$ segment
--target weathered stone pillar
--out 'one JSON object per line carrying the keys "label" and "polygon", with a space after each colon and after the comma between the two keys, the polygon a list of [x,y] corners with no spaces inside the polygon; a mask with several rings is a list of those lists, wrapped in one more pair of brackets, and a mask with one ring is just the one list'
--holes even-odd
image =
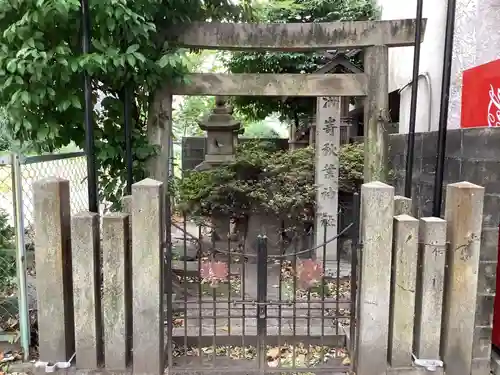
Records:
{"label": "weathered stone pillar", "polygon": [[111,213],[103,216],[102,222],[103,280],[103,290],[102,297],[104,328],[104,338],[105,368],[112,370],[125,370],[130,359],[132,328],[132,294],[131,285],[132,281],[129,216],[123,213]]}
{"label": "weathered stone pillar", "polygon": [[412,214],[412,200],[413,199],[402,196],[395,196],[394,200],[395,216],[400,215],[406,214],[411,216]]}
{"label": "weathered stone pillar", "polygon": [[361,223],[360,234],[363,247],[360,271],[362,276],[359,288],[358,329],[356,359],[357,369],[357,375],[385,375],[387,367],[391,270],[393,231],[394,197],[394,188],[386,184],[376,181],[363,184],[361,190]]}
{"label": "weathered stone pillar", "polygon": [[390,316],[389,357],[392,367],[411,366],[412,362],[413,332],[414,324],[415,300],[415,296],[418,250],[417,242],[418,234],[418,220],[408,215],[405,214],[394,217],[394,244],[393,248],[391,292]]}
{"label": "weathered stone pillar", "polygon": [[364,180],[367,182],[376,180],[385,182],[387,179],[387,125],[389,121],[388,90],[388,46],[373,46],[365,49],[364,65],[366,74],[368,78],[368,94],[365,99],[364,114]]}
{"label": "weathered stone pillar", "polygon": [[99,217],[98,213],[84,212],[73,216],[71,223],[73,283],[76,356],[76,367],[80,369],[96,369],[102,364],[103,356],[102,336],[101,293],[100,236],[99,229]]}
{"label": "weathered stone pillar", "polygon": [[472,367],[472,356],[476,302],[478,281],[478,274],[484,194],[484,188],[467,182],[459,182],[447,186],[446,199],[447,240],[449,244],[449,255],[447,261],[447,273],[445,283],[445,300],[443,318],[442,343],[441,347],[446,373],[457,375],[470,375]]}
{"label": "weathered stone pillar", "polygon": [[163,183],[150,179],[146,179],[132,185],[132,286],[133,306],[132,310],[133,320],[133,374],[161,375],[164,370],[164,279],[164,234],[163,225],[164,187]]}
{"label": "weathered stone pillar", "polygon": [[[316,158],[315,177],[317,189],[316,198],[316,218],[315,231],[316,245],[321,245],[324,241],[326,235],[326,241],[337,235],[338,231],[338,188],[339,166],[339,158],[338,154],[340,146],[340,97],[320,97],[317,99],[316,120]],[[323,246],[316,250],[316,257],[318,261],[325,262],[326,268],[330,268],[329,263],[333,264],[337,258],[337,239],[326,245],[326,251]]]}
{"label": "weathered stone pillar", "polygon": [[72,273],[69,181],[56,178],[49,178],[35,182],[33,186],[35,239],[36,247],[36,285],[38,305],[38,332],[40,345],[39,350],[40,360],[51,362],[66,361],[73,355],[75,347]]}
{"label": "weathered stone pillar", "polygon": [[150,106],[148,117],[147,131],[148,141],[151,145],[156,145],[159,149],[159,153],[153,157],[148,162],[148,167],[149,177],[163,182],[167,187],[171,164],[170,161],[171,155],[170,150],[171,146],[172,122],[172,103],[173,97],[166,87],[155,91],[153,97],[153,101]]}
{"label": "weathered stone pillar", "polygon": [[415,312],[415,354],[418,358],[429,359],[440,359],[439,353],[440,343],[443,297],[446,249],[446,221],[440,218],[430,217],[420,219],[419,238],[420,243],[419,250],[419,270],[417,290],[417,304]]}

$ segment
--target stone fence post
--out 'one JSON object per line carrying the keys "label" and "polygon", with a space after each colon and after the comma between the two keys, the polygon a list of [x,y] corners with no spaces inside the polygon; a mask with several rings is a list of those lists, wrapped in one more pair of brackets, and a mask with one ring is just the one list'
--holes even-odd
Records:
{"label": "stone fence post", "polygon": [[165,234],[163,221],[164,205],[164,187],[162,182],[150,179],[146,179],[132,185],[132,292],[133,304],[132,308],[133,324],[133,374],[141,374],[158,375],[163,374],[165,353],[164,342],[164,241]]}
{"label": "stone fence post", "polygon": [[361,282],[359,286],[359,294],[357,348],[355,362],[357,366],[357,375],[385,375],[387,368],[389,328],[389,316],[392,250],[393,233],[394,197],[394,188],[384,183],[376,181],[363,184],[361,190],[361,226],[360,230],[362,247],[361,264]]}
{"label": "stone fence post", "polygon": [[449,244],[449,254],[447,262],[447,273],[445,283],[445,300],[444,307],[441,352],[445,365],[446,373],[456,375],[470,375],[472,370],[472,357],[474,334],[474,327],[478,279],[478,274],[484,199],[484,188],[468,182],[459,182],[447,186],[446,199],[447,240]]}
{"label": "stone fence post", "polygon": [[38,307],[38,331],[40,344],[39,353],[40,361],[51,362],[67,361],[73,355],[75,348],[72,273],[71,246],[70,197],[69,181],[57,178],[49,178],[35,182],[33,187],[34,193],[34,218],[36,253],[36,283]]}

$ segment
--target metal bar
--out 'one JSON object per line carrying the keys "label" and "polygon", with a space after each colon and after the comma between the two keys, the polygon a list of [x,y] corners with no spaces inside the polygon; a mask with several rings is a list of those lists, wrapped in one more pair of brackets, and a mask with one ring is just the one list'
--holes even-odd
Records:
{"label": "metal bar", "polygon": [[[241,307],[237,307],[233,306],[232,309],[236,313],[239,309],[243,309],[247,305],[256,306],[258,305],[275,306],[279,307],[282,306],[282,310],[286,311],[288,309],[285,306],[293,308],[293,302],[289,302],[283,301],[282,302],[269,300],[263,303],[256,301],[251,301],[247,300],[245,301],[239,300],[233,301],[235,300],[231,301],[233,305],[241,305]],[[336,299],[325,300],[325,304],[329,304],[330,308],[334,309],[336,305]],[[343,306],[347,306],[354,302],[349,299],[341,302]],[[200,302],[207,305],[212,304],[212,300],[205,299]],[[300,311],[308,309],[307,303],[305,307],[295,307],[295,309]],[[189,305],[194,305],[194,304],[198,305],[198,301],[187,301],[186,303]],[[220,317],[227,317],[227,315],[217,315]],[[319,310],[322,308],[314,308],[311,310]],[[249,315],[246,317],[253,317],[256,315]],[[318,301],[317,304],[322,304],[324,303]],[[204,317],[211,317],[211,315],[203,316]],[[196,306],[192,307],[196,309]],[[233,317],[236,315],[232,315]]]}
{"label": "metal bar", "polygon": [[187,339],[188,331],[187,326],[188,328],[188,324],[187,317],[188,317],[187,302],[188,291],[187,286],[188,282],[187,277],[187,235],[186,237],[187,229],[187,216],[185,212],[183,212],[183,234],[184,232],[183,241],[183,259],[184,273],[183,282],[184,286],[183,290],[184,298],[184,334],[185,338],[184,343],[184,351],[187,352],[188,348]]}
{"label": "metal bar", "polygon": [[335,309],[337,318],[335,320],[335,328],[336,334],[339,334],[339,326],[340,322],[338,317],[339,315],[340,307],[339,303],[340,295],[340,255],[339,247],[337,245],[337,249],[336,270],[336,276],[335,281],[336,279],[335,301],[336,299],[335,306],[336,304]]}
{"label": "metal bar", "polygon": [[360,200],[359,193],[355,192],[353,196],[353,221],[354,225],[351,229],[352,233],[351,258],[351,272],[350,299],[351,303],[350,310],[350,347],[351,353],[354,353],[356,342],[355,338],[356,310],[357,279],[357,262],[358,258],[359,236],[360,205]]}
{"label": "metal bar", "polygon": [[74,158],[87,156],[85,152],[70,152],[72,153],[51,154],[41,155],[29,156],[25,157],[19,156],[19,160],[22,165],[34,164],[35,163],[46,162]]}
{"label": "metal bar", "polygon": [[[165,224],[166,264],[166,273],[162,272],[159,276],[165,279],[163,285],[166,283],[167,287],[166,296],[167,314],[166,312],[167,328],[167,364],[169,370],[173,368],[173,332],[173,292],[174,282],[172,268],[172,260],[173,256],[172,252],[171,229],[171,212],[170,197],[168,193],[167,193],[164,205]],[[165,293],[162,287],[161,294]]]}
{"label": "metal bar", "polygon": [[[327,248],[326,250],[327,229],[326,222],[324,226],[323,241],[323,250],[322,248],[323,254],[322,263],[323,275],[321,279],[322,286],[321,289],[321,300],[322,304],[321,307],[322,311],[321,328],[321,335],[322,339],[321,343],[321,347],[324,347],[324,341],[323,339],[325,335],[325,287],[326,289],[325,281],[326,261],[326,254]],[[325,359],[325,355],[324,351],[321,351],[321,362],[323,363]]]}
{"label": "metal bar", "polygon": [[132,134],[131,113],[132,91],[130,85],[126,85],[124,89],[124,121],[125,143],[125,152],[126,168],[127,172],[126,185],[126,195],[131,195],[131,188],[133,181],[133,175],[132,140]]}
{"label": "metal bar", "polygon": [[[314,335],[308,336],[304,334],[294,336],[285,334],[281,339],[282,341],[285,337],[287,345],[296,345],[306,343],[317,346],[322,345],[332,347],[345,347],[346,343],[346,337],[344,334],[336,335],[326,335],[324,338],[319,335]],[[230,336],[224,335],[218,335],[218,342],[220,346],[252,347],[256,347],[259,340],[259,335],[252,335],[240,336],[234,335]],[[188,346],[193,347],[199,346],[199,348],[211,346],[213,338],[213,336],[207,333],[201,337],[201,344],[199,344],[200,337],[196,335],[192,335],[188,337]],[[266,344],[269,346],[278,346],[278,340],[281,338],[277,335],[268,335],[266,337]],[[181,335],[172,337],[176,345],[183,346],[184,336]],[[267,365],[266,372],[270,371],[271,367]],[[210,367],[206,363],[204,367],[208,370]],[[198,363],[193,365],[197,367]]]}
{"label": "metal bar", "polygon": [[[217,328],[217,318],[216,313],[217,309],[217,305],[216,288],[212,288],[212,307],[213,315],[212,319],[213,323],[213,332],[212,351],[213,355],[212,356],[212,360],[211,367],[214,368],[216,367],[216,355],[217,357],[216,351],[217,343],[216,334]],[[212,247],[211,251],[210,260],[212,263],[210,267],[212,267],[214,262],[216,261],[216,240],[215,235],[216,233],[214,228],[212,228],[211,234],[211,239]]]}
{"label": "metal bar", "polygon": [[[312,314],[311,305],[311,285],[307,290],[307,335],[310,336],[311,334],[311,312]],[[304,245],[304,240],[307,236],[307,232],[304,230],[302,235],[302,239],[301,244],[302,242],[302,249],[303,251],[304,247],[308,248],[309,244]],[[308,345],[307,350],[307,357],[309,358],[311,354],[311,345]],[[312,253],[307,256],[312,257]],[[322,315],[322,319],[324,318]]]}
{"label": "metal bar", "polygon": [[[184,367],[176,368],[172,375],[179,375],[183,374],[188,375],[197,374],[212,374],[217,375],[221,374],[238,375],[254,375],[258,373],[258,371],[244,366],[237,367],[234,365],[227,367],[218,366],[217,368],[206,368]],[[303,367],[294,369],[289,367],[273,368],[269,367],[266,371],[266,374],[289,375],[295,375],[302,374],[307,375],[311,374],[318,375],[346,374],[346,372],[349,368],[343,365],[337,365],[335,366],[322,367],[314,368],[307,368]],[[127,375],[129,373],[113,371],[114,375]]]}
{"label": "metal bar", "polygon": [[[267,237],[259,235],[257,240],[258,244],[257,249],[258,253],[257,266],[257,300],[262,303],[266,301],[267,297]],[[265,304],[257,305],[257,333],[258,337],[257,348],[258,365],[261,373],[265,373],[267,368],[266,353],[266,343],[267,321],[267,307]]]}
{"label": "metal bar", "polygon": [[29,360],[30,335],[31,337],[28,302],[26,258],[23,200],[22,179],[22,172],[19,158],[16,154],[12,154],[12,179],[14,207],[17,253],[16,260],[18,284],[18,290],[19,322],[21,338],[21,346],[23,350],[23,354],[24,360]]}
{"label": "metal bar", "polygon": [[[199,247],[198,266],[198,300],[197,302],[199,307],[198,312],[198,348],[202,349],[202,341],[203,331],[201,322],[203,317],[202,314],[203,313],[202,306],[202,301],[203,293],[201,271],[201,260],[204,254],[202,235],[202,227],[203,226],[199,225],[198,230]],[[199,357],[200,361],[200,366],[203,367],[203,356],[201,352]]]}
{"label": "metal bar", "polygon": [[[84,86],[85,108],[84,114],[85,132],[85,149],[87,160],[87,174],[89,209],[90,212],[98,212],[97,174],[96,156],[94,139],[93,118],[93,109],[92,92],[91,79],[88,73],[84,71]],[[82,52],[85,55],[90,53],[90,36],[91,30],[88,0],[81,0],[82,30]]]}
{"label": "metal bar", "polygon": [[437,154],[435,169],[435,175],[433,201],[433,217],[441,217],[442,191],[446,145],[446,137],[448,117],[450,84],[453,52],[454,26],[455,20],[456,0],[448,0],[447,18],[446,22],[445,43],[443,65],[443,69],[440,108]]}
{"label": "metal bar", "polygon": [[[229,233],[228,238],[228,286],[227,299],[228,319],[228,323],[227,321],[228,328],[227,332],[228,336],[231,336],[231,298],[232,280],[231,265],[232,261],[231,256],[231,237]],[[230,351],[227,352],[228,356],[230,355]]]}
{"label": "metal bar", "polygon": [[[241,270],[241,276],[242,280],[241,287],[241,297],[243,301],[246,301],[246,263],[247,265],[246,256],[246,241],[248,233],[248,217],[245,226],[243,241],[242,258],[241,265],[242,263]],[[242,309],[242,346],[245,347],[246,323],[246,306],[247,305],[243,304]]]}
{"label": "metal bar", "polygon": [[[282,343],[281,337],[282,335],[282,304],[281,304],[283,296],[283,257],[280,257],[279,260],[278,295],[278,299],[279,303],[278,308],[278,347],[279,353],[281,353]],[[280,253],[281,255],[285,255],[286,250],[284,246],[285,227],[285,223],[282,219],[281,224],[281,230]],[[278,367],[280,367],[282,359],[280,355],[278,358]]]}
{"label": "metal bar", "polygon": [[[292,324],[292,332],[294,339],[297,335],[297,318],[296,320],[297,314],[297,279],[296,275],[297,269],[297,244],[298,240],[296,237],[294,240],[294,244],[293,269],[293,304],[292,309],[293,313]],[[292,351],[292,367],[295,368],[296,366],[296,345],[294,345]]]}
{"label": "metal bar", "polygon": [[416,116],[418,92],[418,84],[419,68],[421,44],[422,32],[422,22],[423,0],[417,0],[415,36],[414,54],[413,65],[412,84],[410,110],[409,130],[407,146],[406,163],[405,190],[405,196],[411,198],[414,152],[415,138]]}

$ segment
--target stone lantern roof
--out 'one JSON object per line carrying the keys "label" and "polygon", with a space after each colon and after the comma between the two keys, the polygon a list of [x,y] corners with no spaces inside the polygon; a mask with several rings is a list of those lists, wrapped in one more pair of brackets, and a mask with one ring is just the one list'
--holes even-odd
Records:
{"label": "stone lantern roof", "polygon": [[219,165],[231,162],[235,160],[235,151],[238,141],[238,134],[244,130],[241,126],[240,122],[234,119],[232,115],[233,111],[231,107],[226,105],[227,101],[225,97],[216,97],[216,107],[204,118],[198,122],[201,129],[207,132],[206,143],[205,160],[194,169],[199,170],[204,170],[212,168]]}
{"label": "stone lantern roof", "polygon": [[202,120],[198,121],[198,124],[201,129],[208,132],[211,131],[218,131],[239,132],[241,127],[241,123],[232,117],[233,110],[231,107],[226,105],[227,101],[226,97],[218,96],[216,99],[216,105],[214,109],[206,116]]}

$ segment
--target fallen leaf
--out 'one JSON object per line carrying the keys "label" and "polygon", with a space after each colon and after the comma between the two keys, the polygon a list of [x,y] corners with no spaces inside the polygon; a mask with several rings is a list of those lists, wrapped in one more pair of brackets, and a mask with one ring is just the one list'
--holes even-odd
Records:
{"label": "fallen leaf", "polygon": [[281,350],[281,348],[279,347],[273,347],[267,351],[267,357],[270,358],[275,359],[280,356]]}
{"label": "fallen leaf", "polygon": [[269,361],[268,364],[269,367],[274,368],[278,367],[279,363],[279,358],[275,359],[273,361]]}
{"label": "fallen leaf", "polygon": [[342,365],[349,366],[351,363],[350,358],[347,356],[343,359],[342,364]]}
{"label": "fallen leaf", "polygon": [[173,325],[176,327],[180,327],[184,326],[184,319],[174,319],[173,321]]}

